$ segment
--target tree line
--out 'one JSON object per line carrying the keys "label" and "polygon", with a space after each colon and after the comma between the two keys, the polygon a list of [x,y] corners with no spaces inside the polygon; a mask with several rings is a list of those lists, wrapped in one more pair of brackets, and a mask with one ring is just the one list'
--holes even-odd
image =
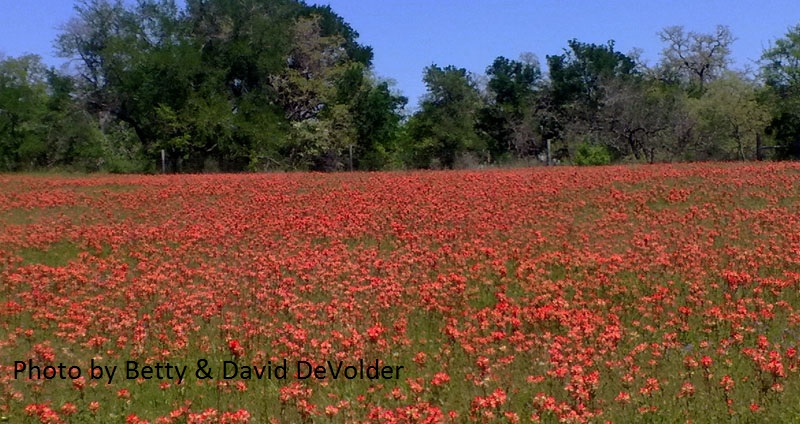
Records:
{"label": "tree line", "polygon": [[80,0],[74,17],[64,25],[54,45],[73,66],[60,70],[46,67],[39,56],[0,57],[0,172],[48,168],[119,172],[154,172],[164,163],[170,172],[446,168],[517,163],[602,164],[616,162],[776,159],[800,158],[800,24],[764,50],[758,70],[749,73],[729,67],[734,36],[725,25],[703,34],[675,26],[658,32],[664,47],[657,65],[645,65],[637,52],[621,53],[612,40],[602,45],[571,39],[561,54],[547,55],[543,64],[530,52],[515,59],[497,57],[480,76],[457,66],[430,65],[422,72],[427,91],[414,114],[404,112],[408,100],[372,71],[373,49],[358,42],[358,33],[328,6],[310,6],[299,0],[187,0],[182,8],[172,0],[141,0],[129,5],[120,0]]}

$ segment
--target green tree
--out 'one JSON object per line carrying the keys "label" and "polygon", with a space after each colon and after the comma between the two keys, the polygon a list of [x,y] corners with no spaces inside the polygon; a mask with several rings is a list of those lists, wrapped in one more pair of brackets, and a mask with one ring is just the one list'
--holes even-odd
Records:
{"label": "green tree", "polygon": [[554,101],[558,105],[567,105],[577,103],[592,111],[597,111],[603,98],[602,83],[614,78],[622,78],[637,74],[637,65],[633,58],[615,50],[613,40],[603,45],[579,42],[573,39],[568,42],[569,48],[562,55],[547,56],[547,60],[549,69],[550,87]]}
{"label": "green tree", "polygon": [[0,62],[0,167],[5,170],[13,170],[22,167],[28,168],[45,165],[48,148],[44,140],[46,129],[43,122],[43,118],[46,112],[47,98],[46,69],[38,55],[26,55],[18,58],[6,58]]}
{"label": "green tree", "polygon": [[108,140],[101,131],[99,124],[85,109],[81,103],[73,98],[75,90],[75,81],[72,77],[62,74],[51,69],[47,73],[48,96],[45,113],[42,120],[47,129],[42,139],[47,147],[47,166],[55,166],[72,168],[85,171],[96,171],[107,167],[108,162],[115,159],[114,153],[109,149]]}
{"label": "green tree", "polygon": [[775,138],[781,148],[778,153],[783,156],[800,158],[800,24],[789,30],[784,38],[776,40],[774,44],[763,52],[761,69],[762,77],[775,99],[772,121],[767,129]]}
{"label": "green tree", "polygon": [[204,122],[225,132],[224,144],[208,146],[218,161],[220,169],[261,169],[287,166],[283,157],[290,126],[273,83],[274,76],[284,73],[292,46],[292,28],[303,7],[301,3],[291,0],[187,0],[185,18],[190,29],[189,35],[201,53],[199,77],[206,92],[202,97],[213,100],[206,109]]}
{"label": "green tree", "polygon": [[[325,35],[323,24],[326,20],[320,15],[300,16],[296,23],[292,40],[294,47],[289,56],[289,66],[282,75],[274,76],[272,82],[292,127],[288,154],[295,166],[307,166],[321,170],[341,169],[349,165],[350,153],[356,147],[372,147],[371,142],[361,139],[370,135],[366,132],[378,128],[371,127],[365,106],[384,107],[377,113],[391,113],[396,107],[391,104],[377,104],[365,105],[373,85],[367,74],[366,64],[350,58],[347,38],[339,34]],[[364,53],[356,48],[355,53],[363,57]]]}
{"label": "green tree", "polygon": [[707,85],[705,94],[692,102],[692,108],[697,120],[698,144],[712,157],[726,159],[751,159],[756,157],[757,140],[764,132],[770,120],[770,110],[758,101],[756,84],[733,72],[728,72]]}
{"label": "green tree", "polygon": [[579,42],[573,39],[568,42],[569,48],[562,55],[548,56],[549,82],[541,100],[543,105],[541,127],[545,137],[552,139],[558,138],[565,144],[559,150],[558,156],[569,155],[570,151],[575,149],[575,143],[588,141],[598,143],[603,140],[596,140],[604,130],[605,123],[601,114],[605,96],[604,87],[614,80],[623,80],[635,77],[639,74],[635,60],[631,57],[615,50],[613,40],[602,45]]}
{"label": "green tree", "polygon": [[408,99],[392,91],[388,82],[384,81],[377,81],[365,75],[362,79],[360,87],[351,105],[351,112],[356,132],[355,166],[360,169],[377,170],[392,165],[398,153],[398,137],[402,120],[402,111]]}
{"label": "green tree", "polygon": [[[256,169],[271,166],[316,166],[330,159],[337,162],[346,146],[357,145],[360,120],[355,116],[358,102],[373,84],[364,78],[372,60],[372,49],[357,42],[357,33],[328,7],[308,6],[297,0],[188,0],[183,10],[172,0],[140,0],[132,6],[121,1],[83,0],[76,8],[77,16],[66,25],[57,43],[63,56],[79,59],[80,83],[77,88],[91,113],[124,123],[134,131],[143,150],[154,161],[164,149],[174,170],[198,170],[216,161],[216,169]],[[361,83],[352,90],[341,82],[354,74]]]}
{"label": "green tree", "polygon": [[482,156],[486,153],[483,140],[477,135],[476,128],[477,115],[482,103],[476,84],[471,76],[465,69],[452,66],[442,67],[431,65],[425,69],[423,79],[427,88],[427,92],[421,104],[421,109],[413,116],[408,124],[411,145],[407,147],[409,156],[406,161],[413,167],[422,167],[441,166],[449,169],[454,166],[458,157],[463,154],[471,154]]}
{"label": "green tree", "polygon": [[536,115],[536,91],[541,81],[541,71],[533,55],[528,55],[526,60],[514,61],[501,56],[496,59],[486,72],[489,78],[488,85],[489,103],[480,110],[478,129],[488,135],[488,149],[493,160],[509,153],[521,156],[536,153],[535,139],[538,132],[539,123]]}
{"label": "green tree", "polygon": [[38,55],[28,55],[0,60],[0,169],[7,170],[30,169],[55,166],[76,168],[84,170],[100,170],[108,154],[104,149],[104,138],[97,123],[73,97],[75,83],[72,78],[45,67]]}
{"label": "green tree", "polygon": [[77,16],[67,24],[57,43],[63,56],[80,58],[81,90],[90,111],[100,114],[107,114],[128,124],[135,132],[144,149],[155,157],[159,149],[166,149],[175,167],[192,152],[188,137],[184,137],[184,142],[177,142],[177,138],[163,136],[174,129],[174,123],[169,120],[183,110],[192,94],[192,83],[197,75],[200,51],[185,38],[185,28],[179,21],[176,4],[171,1],[142,0],[129,10],[121,1],[89,0],[80,3],[76,8]]}

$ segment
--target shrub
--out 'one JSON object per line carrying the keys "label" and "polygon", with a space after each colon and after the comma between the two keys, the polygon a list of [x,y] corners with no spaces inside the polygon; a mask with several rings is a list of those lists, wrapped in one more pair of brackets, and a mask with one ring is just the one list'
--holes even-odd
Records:
{"label": "shrub", "polygon": [[610,152],[606,146],[594,144],[587,142],[583,142],[578,148],[575,154],[574,161],[575,164],[580,166],[603,165],[610,164],[612,157]]}

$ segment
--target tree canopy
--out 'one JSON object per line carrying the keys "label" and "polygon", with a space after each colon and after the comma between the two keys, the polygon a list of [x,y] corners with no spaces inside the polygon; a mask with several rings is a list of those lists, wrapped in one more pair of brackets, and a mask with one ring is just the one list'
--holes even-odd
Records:
{"label": "tree canopy", "polygon": [[720,25],[707,34],[672,25],[658,32],[664,46],[658,63],[651,67],[638,61],[638,51],[618,52],[614,40],[599,44],[571,39],[560,54],[547,55],[542,65],[531,52],[515,59],[497,56],[480,75],[455,65],[432,64],[422,71],[427,93],[413,114],[405,110],[407,99],[372,69],[373,49],[359,41],[359,33],[329,6],[314,6],[297,0],[139,0],[80,0],[55,41],[59,54],[71,62],[68,70],[47,69],[39,56],[0,57],[0,170],[9,171],[54,167],[119,172],[156,172],[164,151],[169,171],[324,170],[454,167],[523,162],[605,163],[615,161],[735,160],[800,157],[800,24],[765,49],[758,75],[731,68],[730,57],[735,38],[728,27]]}
{"label": "tree canopy", "polygon": [[800,24],[790,29],[785,37],[777,40],[773,45],[764,51],[762,58],[762,77],[772,96],[773,102],[773,113],[771,122],[768,128],[768,133],[774,137],[781,148],[778,153],[782,156],[800,158]]}

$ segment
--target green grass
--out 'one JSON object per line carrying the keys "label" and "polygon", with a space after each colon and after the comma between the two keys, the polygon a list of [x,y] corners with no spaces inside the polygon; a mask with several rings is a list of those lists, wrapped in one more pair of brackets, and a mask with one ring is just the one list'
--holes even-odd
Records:
{"label": "green grass", "polygon": [[46,248],[42,249],[32,248],[26,248],[20,249],[17,253],[23,260],[23,264],[28,265],[37,264],[52,267],[60,267],[65,266],[71,261],[77,258],[79,254],[82,250],[74,243],[63,240],[50,245]]}

